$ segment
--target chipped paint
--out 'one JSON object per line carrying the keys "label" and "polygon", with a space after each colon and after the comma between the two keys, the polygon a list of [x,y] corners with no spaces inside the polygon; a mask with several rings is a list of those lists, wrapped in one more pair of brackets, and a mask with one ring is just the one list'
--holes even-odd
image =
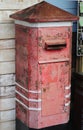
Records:
{"label": "chipped paint", "polygon": [[[59,22],[57,22],[58,18],[58,16],[53,19],[52,20],[54,6],[52,6],[46,3],[47,2],[43,2],[38,5],[33,6],[30,8],[24,10],[11,16],[12,17],[16,19],[17,19],[15,23],[16,35],[16,89],[16,103],[17,107],[16,108],[17,118],[19,119],[28,126],[28,127],[37,129],[55,125],[67,123],[69,121],[70,103],[70,99],[71,93],[70,89],[71,83],[71,50],[72,30],[72,26],[71,21],[76,19],[78,18],[65,12],[61,13],[64,14],[66,13],[70,17],[64,17],[66,16],[60,17],[59,15]],[[44,14],[45,11],[48,12],[47,8],[44,10],[42,8],[38,8],[43,4],[44,5],[43,7],[49,7],[53,8],[49,15],[49,13]],[[37,13],[38,9],[42,9],[42,12],[38,12]],[[46,19],[46,15],[51,16]],[[38,13],[39,13],[39,17],[38,18]],[[69,22],[67,22],[68,20],[69,18]],[[55,10],[56,11],[57,7]],[[70,18],[71,15],[71,20]]]}
{"label": "chipped paint", "polygon": [[[70,79],[71,74],[70,70],[71,66],[71,49],[70,51],[71,45],[71,41],[72,35],[67,30],[71,31],[72,33],[72,29],[71,27],[60,27],[50,28],[52,27],[46,28],[34,28],[26,27],[27,31],[23,31],[24,26],[20,25],[16,25],[16,56],[17,54],[16,61],[16,86],[17,84],[16,90],[16,94],[17,106],[19,103],[23,107],[25,108],[27,113],[30,113],[30,118],[33,120],[30,120],[30,126],[32,128],[42,128],[46,126],[44,122],[49,123],[49,121],[47,121],[48,116],[50,116],[49,119],[51,123],[49,124],[50,126],[54,124],[55,125],[65,123],[67,122],[69,118],[70,96],[71,92],[70,91]],[[51,44],[58,39],[61,41],[61,39],[65,39],[66,43],[66,47],[58,50],[45,50],[44,45],[45,45],[45,41],[52,41],[50,42]],[[21,110],[20,109],[18,113],[18,109],[17,108],[17,116],[19,119],[19,114],[18,114]],[[41,102],[36,102],[34,101],[38,100],[41,99]],[[27,100],[30,99],[34,99],[33,102]],[[36,123],[40,124],[36,127]],[[37,117],[33,118],[34,115],[35,117],[35,113]],[[39,118],[38,122],[37,123],[37,118]],[[35,120],[35,124],[31,123],[32,122],[34,122]],[[26,121],[26,125],[29,125],[27,122]],[[33,93],[33,92],[37,92],[38,93]],[[58,121],[56,118],[57,115]],[[62,116],[62,119],[59,117]],[[38,109],[38,113],[37,115],[37,111]],[[42,126],[41,124],[42,121]]]}

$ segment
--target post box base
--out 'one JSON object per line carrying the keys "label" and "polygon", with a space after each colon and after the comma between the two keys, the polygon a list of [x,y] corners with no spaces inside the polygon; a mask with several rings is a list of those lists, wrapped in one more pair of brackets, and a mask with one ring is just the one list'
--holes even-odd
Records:
{"label": "post box base", "polygon": [[[69,121],[69,123],[58,125],[50,127],[48,127],[40,129],[38,130],[72,130],[71,127],[71,123]],[[16,119],[16,130],[36,130],[38,129],[33,129],[28,127],[18,119]]]}

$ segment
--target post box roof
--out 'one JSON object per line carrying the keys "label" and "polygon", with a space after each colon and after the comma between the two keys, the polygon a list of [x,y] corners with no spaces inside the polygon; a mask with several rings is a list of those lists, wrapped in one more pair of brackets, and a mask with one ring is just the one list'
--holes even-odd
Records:
{"label": "post box roof", "polygon": [[31,23],[35,22],[37,23],[38,22],[51,22],[66,21],[74,21],[78,20],[78,17],[70,13],[55,6],[51,4],[44,1],[43,1],[39,3],[27,8],[17,12],[11,15],[10,16],[10,17],[15,19],[18,20],[29,22],[33,22]]}

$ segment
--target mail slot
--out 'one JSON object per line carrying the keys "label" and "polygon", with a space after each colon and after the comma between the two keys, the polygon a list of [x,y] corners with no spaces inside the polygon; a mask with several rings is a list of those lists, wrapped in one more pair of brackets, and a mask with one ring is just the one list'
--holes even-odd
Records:
{"label": "mail slot", "polygon": [[72,27],[72,21],[76,20],[79,18],[63,10],[44,1],[11,15],[10,17],[14,19],[15,19],[15,23],[16,45],[16,117],[22,122],[29,127],[37,129],[55,125],[63,124],[68,122],[69,120],[70,111],[71,81],[71,59]]}
{"label": "mail slot", "polygon": [[65,40],[61,39],[62,40],[55,40],[49,41],[49,40],[45,42],[45,49],[48,50],[54,50],[61,49],[65,47],[66,47],[66,43]]}

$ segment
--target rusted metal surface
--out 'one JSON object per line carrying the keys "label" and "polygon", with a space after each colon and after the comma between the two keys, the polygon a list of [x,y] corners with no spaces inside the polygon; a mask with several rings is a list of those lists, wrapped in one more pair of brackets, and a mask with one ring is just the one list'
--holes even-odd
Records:
{"label": "rusted metal surface", "polygon": [[53,21],[51,22],[56,21],[68,21],[77,20],[78,18],[78,17],[71,14],[70,13],[63,10],[44,1],[43,2],[39,2],[41,3],[34,5],[36,6],[32,6],[16,13],[12,15],[11,14],[11,18],[18,19],[23,21],[34,22],[45,22],[50,21],[48,22]]}
{"label": "rusted metal surface", "polygon": [[27,109],[17,102],[16,103],[16,115],[19,120],[20,118],[22,122],[26,124],[27,124],[27,121],[28,113]]}
{"label": "rusted metal surface", "polygon": [[64,89],[65,91],[65,86],[68,86],[70,84],[69,79],[69,66],[70,66],[69,62],[61,62],[57,63],[43,64],[40,64],[40,68],[42,71],[41,73],[43,74],[40,75],[41,77],[40,81],[41,80],[42,96],[42,115],[45,116],[53,115],[63,113],[65,112],[64,108],[65,110],[64,101],[65,93]]}
{"label": "rusted metal surface", "polygon": [[[71,40],[72,36],[71,31],[72,33],[72,28],[70,27],[40,28],[39,29],[35,28],[25,27],[20,25],[16,25],[16,80],[17,84],[16,91],[17,109],[16,107],[17,114],[17,118],[19,119],[27,125],[32,128],[41,128],[49,126],[54,125],[60,124],[68,122],[69,118],[70,106],[70,96],[71,92],[70,92],[71,66]],[[50,44],[57,41],[58,41],[59,45],[61,41],[62,38],[62,44],[65,40],[66,45],[65,48],[64,48],[57,50],[45,50],[44,45],[45,47],[45,42],[50,42]]]}
{"label": "rusted metal surface", "polygon": [[[78,18],[62,10],[43,1],[43,2],[19,12],[11,16],[13,18],[18,19],[18,21],[15,26],[16,34],[16,106],[16,115],[18,119],[25,123],[28,127],[37,129],[60,124],[67,123],[69,120],[70,110],[71,82],[71,54],[72,30],[72,26],[71,22],[61,22],[64,21],[68,21],[75,20]],[[25,24],[28,22],[24,22],[22,21],[35,22],[49,22],[45,24],[41,23],[42,24],[34,23]],[[48,26],[50,22],[47,21],[50,21],[58,24],[51,26],[51,24],[48,28]],[[53,22],[55,21],[61,21],[59,22]],[[22,20],[21,22],[19,21]]]}
{"label": "rusted metal surface", "polygon": [[[22,27],[17,25],[16,28],[17,32],[16,30],[16,59],[17,63],[16,72],[17,73],[16,78],[17,76],[16,81],[21,85],[27,89],[28,89],[27,87],[28,85],[30,90],[34,90],[38,89],[37,70],[37,52],[38,54],[37,50],[37,29],[33,29]],[[20,62],[21,60],[21,64],[19,64]],[[35,43],[36,43],[36,44],[32,44]],[[20,35],[19,33],[20,31]],[[34,36],[35,34],[35,38]],[[19,70],[20,68],[20,72]],[[28,76],[29,74],[29,78]],[[24,37],[26,38],[23,38]],[[28,69],[29,68],[31,69]]]}

